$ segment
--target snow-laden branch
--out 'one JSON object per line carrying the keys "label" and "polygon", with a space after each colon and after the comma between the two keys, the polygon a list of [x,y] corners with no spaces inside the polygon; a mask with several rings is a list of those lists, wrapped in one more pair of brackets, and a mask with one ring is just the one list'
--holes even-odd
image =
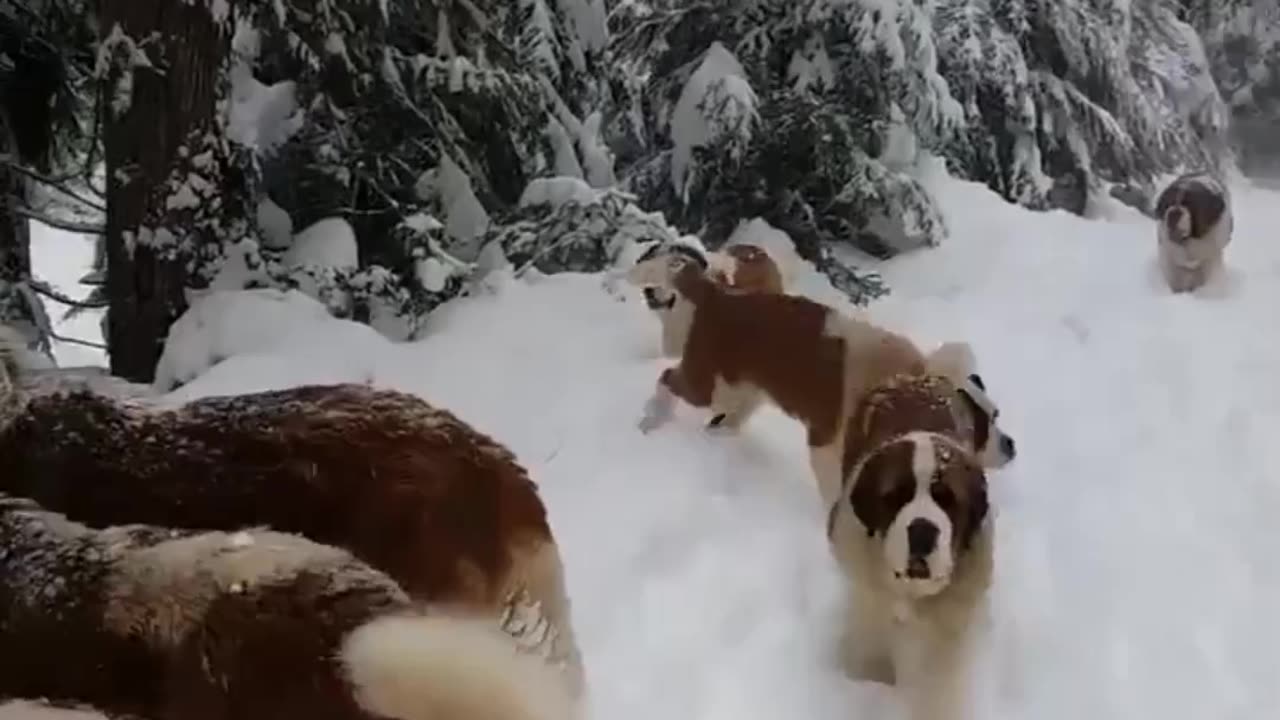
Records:
{"label": "snow-laden branch", "polygon": [[106,212],[105,205],[88,198],[67,186],[66,182],[38,172],[22,165],[12,155],[0,155],[0,165],[7,169],[14,171],[40,183],[54,189],[88,207],[101,212]]}
{"label": "snow-laden branch", "polygon": [[60,219],[25,206],[17,206],[12,209],[16,214],[29,220],[34,220],[53,228],[69,232],[93,235],[105,235],[105,226],[100,224],[75,222]]}
{"label": "snow-laden branch", "polygon": [[30,279],[29,284],[36,293],[67,306],[82,309],[97,309],[106,308],[109,304],[105,301],[96,302],[77,300],[55,289],[45,281]]}

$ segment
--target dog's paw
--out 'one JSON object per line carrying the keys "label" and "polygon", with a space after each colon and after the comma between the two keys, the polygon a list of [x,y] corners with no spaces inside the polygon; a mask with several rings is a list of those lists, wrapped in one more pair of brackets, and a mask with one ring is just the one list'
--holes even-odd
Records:
{"label": "dog's paw", "polygon": [[641,433],[648,434],[659,428],[667,422],[668,418],[664,417],[659,414],[651,413],[646,412],[637,424],[637,426]]}

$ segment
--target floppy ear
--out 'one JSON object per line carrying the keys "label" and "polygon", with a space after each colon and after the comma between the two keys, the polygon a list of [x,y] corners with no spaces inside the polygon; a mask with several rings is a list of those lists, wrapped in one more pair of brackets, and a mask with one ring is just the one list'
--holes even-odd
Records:
{"label": "floppy ear", "polygon": [[930,372],[942,375],[954,381],[965,377],[975,371],[977,363],[975,355],[969,343],[958,341],[950,341],[942,344],[926,357],[926,367]]}
{"label": "floppy ear", "polygon": [[966,549],[970,546],[982,525],[989,511],[989,501],[985,473],[979,468],[975,467],[971,476],[966,519],[967,523],[961,542],[961,546]]}

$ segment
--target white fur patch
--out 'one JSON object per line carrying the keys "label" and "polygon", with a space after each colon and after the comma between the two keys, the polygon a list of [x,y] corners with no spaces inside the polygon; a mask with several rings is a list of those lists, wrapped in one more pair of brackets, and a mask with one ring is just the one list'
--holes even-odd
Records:
{"label": "white fur patch", "polygon": [[376,619],[353,631],[344,641],[340,655],[359,704],[372,714],[406,720],[567,720],[575,715],[574,703],[565,689],[562,677],[535,657],[519,654],[509,637],[502,634],[491,622],[438,616],[390,616]]}
{"label": "white fur patch", "polygon": [[[892,581],[907,598],[926,597],[940,592],[949,581],[953,566],[951,547],[953,528],[950,518],[933,498],[930,489],[938,470],[938,449],[929,433],[913,432],[906,436],[914,445],[912,472],[916,482],[915,494],[911,501],[902,507],[886,531],[884,545],[886,564],[893,576]],[[938,531],[935,546],[926,559],[929,575],[925,578],[912,578],[907,575],[910,559],[908,527],[916,520],[932,524]]]}

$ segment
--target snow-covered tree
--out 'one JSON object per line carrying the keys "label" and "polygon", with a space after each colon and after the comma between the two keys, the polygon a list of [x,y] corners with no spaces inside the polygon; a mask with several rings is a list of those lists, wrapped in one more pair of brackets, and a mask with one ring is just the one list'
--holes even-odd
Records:
{"label": "snow-covered tree", "polygon": [[621,100],[609,128],[629,164],[625,179],[648,207],[667,209],[681,230],[699,233],[710,247],[723,242],[741,217],[761,216],[793,236],[802,255],[822,268],[856,301],[869,300],[881,291],[877,279],[854,272],[835,256],[842,245],[882,257],[940,242],[946,236],[946,226],[917,175],[922,149],[939,147],[963,115],[937,71],[929,3],[830,2],[826,0],[730,2],[725,0],[692,4],[670,1],[620,6],[612,17],[614,90]]}
{"label": "snow-covered tree", "polygon": [[60,220],[47,210],[60,199],[63,205],[79,206],[91,214],[97,203],[88,198],[86,150],[97,142],[87,127],[92,103],[84,102],[84,88],[91,83],[92,37],[91,15],[81,0],[10,0],[0,3],[0,321],[11,324],[27,335],[33,346],[48,352],[52,330],[40,294],[57,295],[31,273],[28,222],[33,217],[75,229],[76,223]]}
{"label": "snow-covered tree", "polygon": [[1280,120],[1280,0],[1183,0],[1183,18],[1197,29],[1204,43],[1213,76],[1231,108],[1242,168],[1248,172],[1264,173],[1273,176],[1280,174],[1280,139],[1275,130]]}
{"label": "snow-covered tree", "polygon": [[1119,0],[1060,1],[940,0],[934,16],[942,70],[952,93],[964,108],[966,129],[946,149],[950,164],[960,175],[984,181],[1008,199],[1034,207],[1054,206],[1084,213],[1090,193],[1102,192],[1108,183],[1137,186],[1141,195],[1152,196],[1152,174],[1189,167],[1219,169],[1226,158],[1227,114],[1211,75],[1202,45],[1193,28],[1178,18],[1176,1],[1163,0],[1135,3]]}

